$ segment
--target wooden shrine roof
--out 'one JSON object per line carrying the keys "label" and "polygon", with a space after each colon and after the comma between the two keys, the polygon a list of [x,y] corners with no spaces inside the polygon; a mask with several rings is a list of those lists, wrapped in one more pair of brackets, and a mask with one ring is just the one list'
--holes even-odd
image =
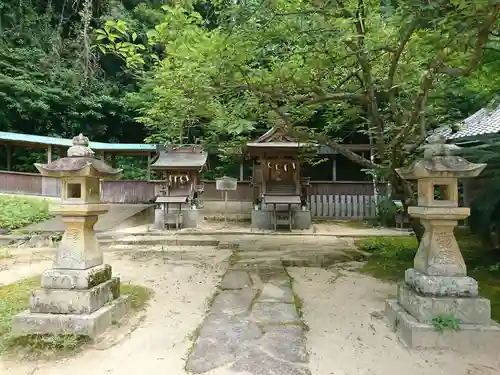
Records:
{"label": "wooden shrine roof", "polygon": [[155,162],[151,166],[152,169],[199,169],[201,170],[205,165],[207,161],[207,153],[198,145],[188,145],[184,146],[178,146],[158,147],[158,151],[159,155]]}

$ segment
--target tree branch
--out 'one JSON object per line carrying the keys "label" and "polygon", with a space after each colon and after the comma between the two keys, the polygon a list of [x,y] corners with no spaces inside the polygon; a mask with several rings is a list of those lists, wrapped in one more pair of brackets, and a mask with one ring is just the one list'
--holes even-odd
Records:
{"label": "tree branch", "polygon": [[306,140],[311,140],[320,145],[325,145],[335,150],[352,161],[368,169],[375,169],[380,166],[348,149],[347,147],[331,140],[326,135],[311,134],[304,131],[300,131],[293,127],[293,122],[283,107],[274,106],[275,112],[279,115],[283,122],[285,132],[295,138]]}
{"label": "tree branch", "polygon": [[416,97],[414,108],[406,124],[397,136],[393,140],[390,144],[390,149],[395,150],[408,136],[411,132],[416,122],[421,115],[427,99],[429,91],[432,87],[434,77],[434,73],[435,67],[431,67],[427,72],[422,82],[421,86],[421,90],[420,94]]}
{"label": "tree branch", "polygon": [[395,76],[399,63],[401,57],[407,44],[411,38],[418,25],[418,19],[415,19],[407,25],[407,27],[402,34],[400,39],[399,44],[393,56],[389,70],[387,84],[388,90],[393,91],[394,80]]}
{"label": "tree branch", "polygon": [[479,30],[473,54],[471,59],[468,64],[466,68],[457,68],[441,66],[437,69],[437,72],[445,74],[456,77],[468,76],[474,68],[478,65],[481,60],[483,55],[483,51],[484,47],[488,41],[493,26],[498,20],[500,11],[500,7],[496,5],[492,13],[488,16],[486,21]]}
{"label": "tree branch", "polygon": [[365,95],[361,94],[349,93],[332,93],[321,96],[319,95],[303,95],[292,97],[290,100],[299,102],[304,101],[300,104],[307,105],[312,105],[335,101],[341,101],[345,100],[350,101],[356,101],[363,102],[365,99]]}

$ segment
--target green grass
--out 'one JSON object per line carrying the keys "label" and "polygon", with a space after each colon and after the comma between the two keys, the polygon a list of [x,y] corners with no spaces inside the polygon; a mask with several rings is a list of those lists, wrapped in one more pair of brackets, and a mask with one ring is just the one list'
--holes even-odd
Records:
{"label": "green grass", "polygon": [[42,221],[50,218],[49,207],[48,201],[40,199],[12,196],[0,196],[0,228],[11,230],[19,229],[28,225]]}
{"label": "green grass", "polygon": [[[85,336],[71,335],[31,335],[19,337],[13,337],[11,334],[11,324],[13,316],[22,311],[28,308],[30,292],[33,290],[40,287],[40,276],[25,279],[18,282],[0,287],[0,353],[3,354],[15,353],[19,355],[37,356],[44,355],[52,355],[57,353],[73,351],[79,349],[82,345],[91,341],[89,337]],[[121,286],[121,293],[130,295],[131,301],[131,309],[136,312],[145,309],[153,293],[152,290],[142,286],[130,284],[125,284]]]}
{"label": "green grass", "polygon": [[[356,244],[360,250],[372,253],[367,263],[361,270],[377,278],[390,281],[400,281],[404,279],[404,273],[406,269],[413,267],[413,261],[417,248],[417,240],[413,237],[374,237],[356,240]],[[466,263],[468,275],[476,279],[479,284],[480,294],[491,300],[492,318],[500,322],[500,251],[484,248],[480,240],[465,230],[456,230],[456,237]]]}

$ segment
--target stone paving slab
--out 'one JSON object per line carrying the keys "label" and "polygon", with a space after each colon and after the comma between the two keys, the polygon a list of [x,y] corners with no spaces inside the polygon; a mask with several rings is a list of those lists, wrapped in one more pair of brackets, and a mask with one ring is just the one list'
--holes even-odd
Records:
{"label": "stone paving slab", "polygon": [[211,308],[211,314],[220,315],[241,315],[248,314],[249,309],[256,294],[256,291],[251,288],[246,288],[239,290],[224,290],[215,298]]}
{"label": "stone paving slab", "polygon": [[294,304],[294,297],[289,277],[282,265],[271,267],[267,264],[261,269],[246,269],[239,264],[234,264],[235,268],[228,269],[221,283],[221,289],[215,297],[208,315],[201,328],[197,339],[186,363],[186,371],[199,374],[223,367],[250,375],[310,375],[307,366],[308,360],[304,324],[300,321],[299,314]]}
{"label": "stone paving slab", "polygon": [[225,290],[230,289],[240,289],[248,287],[252,284],[252,282],[248,273],[246,270],[234,270],[225,274],[221,284],[221,288]]}
{"label": "stone paving slab", "polygon": [[232,370],[245,373],[245,374],[262,375],[310,375],[310,370],[303,366],[298,366],[288,361],[284,361],[273,357],[256,347],[254,347],[248,351],[242,356],[235,361],[231,367]]}
{"label": "stone paving slab", "polygon": [[257,302],[276,302],[289,303],[289,304],[293,303],[293,293],[290,287],[285,286],[275,285],[271,283],[266,283],[263,287],[260,294],[257,299]]}

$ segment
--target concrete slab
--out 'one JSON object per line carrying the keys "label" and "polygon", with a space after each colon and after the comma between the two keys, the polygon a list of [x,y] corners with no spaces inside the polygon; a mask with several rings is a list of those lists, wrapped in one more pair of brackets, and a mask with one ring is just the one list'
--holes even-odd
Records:
{"label": "concrete slab", "polygon": [[[94,228],[98,232],[108,231],[120,228],[137,226],[143,224],[152,223],[153,219],[153,213],[154,205],[146,204],[110,204],[108,212],[100,216]],[[60,217],[56,217],[40,223],[27,226],[20,231],[24,232],[63,232],[65,227]]]}

